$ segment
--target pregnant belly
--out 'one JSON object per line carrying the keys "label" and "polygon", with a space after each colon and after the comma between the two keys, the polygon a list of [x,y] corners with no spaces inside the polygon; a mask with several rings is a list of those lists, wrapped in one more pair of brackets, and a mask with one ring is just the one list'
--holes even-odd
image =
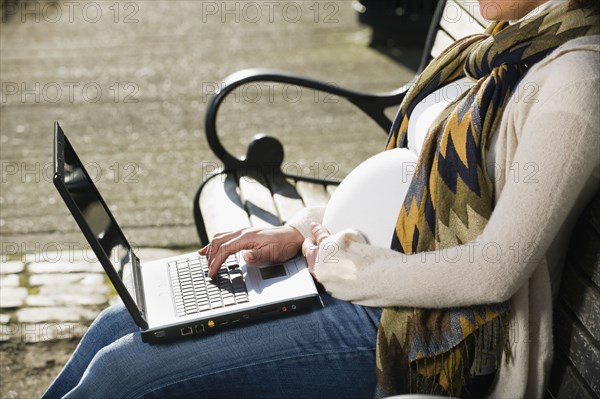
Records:
{"label": "pregnant belly", "polygon": [[390,248],[392,236],[402,203],[407,193],[416,166],[417,158],[416,154],[407,148],[397,148],[392,150],[382,152],[364,161],[345,178],[331,197],[324,214],[323,224],[332,234],[348,228],[357,230],[367,238],[370,244],[385,248]]}

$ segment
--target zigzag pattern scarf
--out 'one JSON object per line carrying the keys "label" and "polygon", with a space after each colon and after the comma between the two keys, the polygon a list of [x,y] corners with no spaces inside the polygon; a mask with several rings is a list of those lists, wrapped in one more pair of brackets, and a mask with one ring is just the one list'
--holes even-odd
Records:
{"label": "zigzag pattern scarf", "polygon": [[[443,111],[429,131],[420,154],[414,177],[400,211],[391,245],[392,249],[408,254],[442,249],[474,241],[483,230],[492,212],[494,201],[493,185],[486,169],[486,155],[492,136],[497,130],[505,108],[514,89],[530,66],[541,60],[560,45],[576,37],[598,33],[598,15],[587,9],[577,8],[566,1],[535,17],[513,25],[502,22],[493,23],[483,34],[472,35],[453,44],[431,63],[419,77],[407,94],[392,128],[386,148],[406,147],[408,123],[415,106],[430,93],[466,75],[475,81],[474,85]],[[506,320],[509,309],[508,303],[447,309],[386,308],[383,312],[378,333],[377,348],[377,396],[426,391],[456,396],[460,394],[474,359],[480,359],[480,365],[491,350],[495,354],[507,340]]]}

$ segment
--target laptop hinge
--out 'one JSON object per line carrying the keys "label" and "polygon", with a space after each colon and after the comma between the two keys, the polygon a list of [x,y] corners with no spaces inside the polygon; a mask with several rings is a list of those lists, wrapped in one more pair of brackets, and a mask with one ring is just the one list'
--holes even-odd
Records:
{"label": "laptop hinge", "polygon": [[141,267],[138,257],[131,251],[130,255],[132,262],[134,276],[133,280],[134,284],[135,298],[139,308],[141,316],[144,320],[147,320],[146,307],[142,276]]}

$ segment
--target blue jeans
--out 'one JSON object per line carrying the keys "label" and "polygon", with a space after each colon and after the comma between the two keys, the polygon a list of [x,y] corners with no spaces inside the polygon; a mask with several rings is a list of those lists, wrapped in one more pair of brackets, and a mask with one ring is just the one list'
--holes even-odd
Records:
{"label": "blue jeans", "polygon": [[375,348],[380,309],[364,307],[337,300],[326,294],[321,294],[325,307],[290,317],[261,322],[202,337],[159,344],[146,344],[141,341],[139,330],[123,306],[111,307],[102,312],[83,338],[69,361],[42,398],[163,398],[194,397],[215,398],[365,398],[373,396],[375,385]]}

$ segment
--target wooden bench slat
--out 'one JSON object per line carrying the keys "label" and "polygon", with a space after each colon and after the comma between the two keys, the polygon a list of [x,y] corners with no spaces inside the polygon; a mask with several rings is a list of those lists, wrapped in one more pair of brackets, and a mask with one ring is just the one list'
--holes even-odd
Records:
{"label": "wooden bench slat", "polygon": [[287,179],[281,174],[267,175],[271,190],[274,202],[280,217],[281,224],[283,224],[291,219],[294,215],[305,207],[302,199],[296,190],[295,183],[292,179]]}
{"label": "wooden bench slat", "polygon": [[239,188],[241,200],[249,216],[250,224],[254,227],[262,227],[277,226],[281,224],[275,204],[265,176],[261,173],[246,172],[242,174],[237,174]]}
{"label": "wooden bench slat", "polygon": [[594,399],[593,393],[592,393],[574,367],[566,360],[562,354],[558,353],[554,357],[551,373],[554,376],[561,376],[558,378],[551,378],[547,390],[549,398],[556,399],[568,399],[573,398],[590,399]]}
{"label": "wooden bench slat", "polygon": [[597,342],[600,342],[600,292],[597,286],[583,276],[581,271],[568,262],[563,273],[561,292],[561,297],[567,305]]}
{"label": "wooden bench slat", "polygon": [[236,230],[241,228],[250,227],[248,216],[240,197],[235,176],[232,174],[219,174],[206,182],[199,198],[200,208],[203,216],[207,234],[210,240],[216,233]]}
{"label": "wooden bench slat", "polygon": [[296,187],[298,192],[302,198],[306,207],[317,206],[324,206],[328,203],[330,196],[323,185],[311,183],[303,181],[296,181]]}
{"label": "wooden bench slat", "polygon": [[[477,0],[452,0],[455,2],[463,9],[468,16],[474,18],[465,20],[470,21],[477,22],[483,29],[487,27],[491,22],[487,20],[481,16],[479,1]],[[446,6],[448,8],[449,1]]]}
{"label": "wooden bench slat", "polygon": [[440,27],[451,37],[455,40],[474,34],[481,33],[484,28],[482,24],[475,19],[474,15],[470,14],[457,3],[452,0],[448,0],[446,7],[446,11],[440,22]]}
{"label": "wooden bench slat", "polygon": [[431,58],[435,58],[444,50],[454,42],[454,41],[445,31],[441,30],[437,33],[431,52]]}
{"label": "wooden bench slat", "polygon": [[600,392],[600,366],[598,361],[600,358],[600,349],[594,339],[576,319],[568,311],[564,303],[557,304],[556,315],[554,322],[555,328],[555,339],[556,349],[564,354],[571,362],[582,377],[589,384],[590,388],[593,392]]}
{"label": "wooden bench slat", "polygon": [[261,227],[261,228],[278,226],[280,224],[276,224],[269,222],[262,217],[257,215],[258,214],[250,214],[249,217],[249,222],[252,227]]}
{"label": "wooden bench slat", "polygon": [[432,59],[439,55],[445,49],[455,41],[469,35],[483,32],[490,23],[481,16],[478,1],[474,0],[447,0],[445,7],[430,54]]}
{"label": "wooden bench slat", "polygon": [[326,189],[330,196],[331,197],[336,190],[338,186],[337,184],[326,185]]}

